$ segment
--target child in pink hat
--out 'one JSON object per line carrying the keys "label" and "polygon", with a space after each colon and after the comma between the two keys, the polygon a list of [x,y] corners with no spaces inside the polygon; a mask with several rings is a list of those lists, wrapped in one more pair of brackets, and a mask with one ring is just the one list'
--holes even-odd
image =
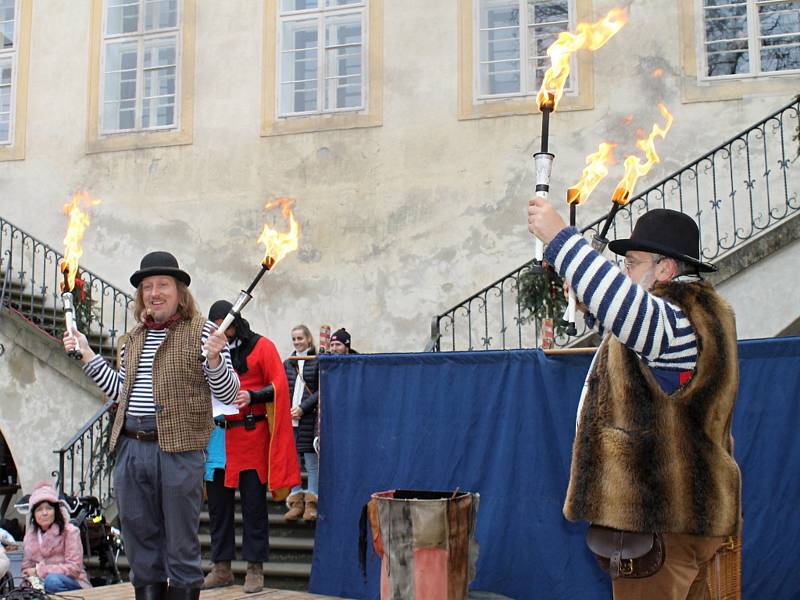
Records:
{"label": "child in pink hat", "polygon": [[43,581],[46,593],[56,593],[92,587],[88,580],[83,564],[83,549],[78,528],[69,523],[67,513],[59,500],[58,494],[51,484],[45,481],[37,484],[29,499],[30,519],[24,538],[22,572],[23,576],[37,576]]}

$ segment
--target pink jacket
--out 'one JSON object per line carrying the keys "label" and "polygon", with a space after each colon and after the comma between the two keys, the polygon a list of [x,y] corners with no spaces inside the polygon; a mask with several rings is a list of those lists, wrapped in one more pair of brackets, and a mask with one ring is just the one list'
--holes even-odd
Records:
{"label": "pink jacket", "polygon": [[62,534],[56,525],[51,526],[46,532],[41,532],[41,544],[39,534],[32,525],[28,525],[24,538],[22,569],[35,567],[38,577],[43,580],[49,574],[53,573],[65,575],[76,579],[83,589],[92,587],[88,580],[83,564],[83,549],[79,531],[74,525],[67,523]]}

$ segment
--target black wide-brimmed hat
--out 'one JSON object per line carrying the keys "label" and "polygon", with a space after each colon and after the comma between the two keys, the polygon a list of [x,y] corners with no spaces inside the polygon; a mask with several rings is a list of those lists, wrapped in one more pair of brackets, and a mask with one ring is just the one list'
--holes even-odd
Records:
{"label": "black wide-brimmed hat", "polygon": [[134,287],[138,287],[139,283],[146,277],[157,275],[169,275],[189,287],[191,280],[189,274],[179,268],[178,261],[171,253],[163,251],[155,251],[147,254],[142,258],[139,270],[134,273],[130,278],[130,282]]}
{"label": "black wide-brimmed hat", "polygon": [[619,255],[624,255],[629,251],[641,251],[659,254],[679,260],[693,266],[700,272],[712,272],[718,269],[713,265],[700,261],[699,257],[700,241],[699,229],[695,222],[689,215],[669,209],[653,209],[638,219],[630,238],[612,241],[609,245],[610,250]]}

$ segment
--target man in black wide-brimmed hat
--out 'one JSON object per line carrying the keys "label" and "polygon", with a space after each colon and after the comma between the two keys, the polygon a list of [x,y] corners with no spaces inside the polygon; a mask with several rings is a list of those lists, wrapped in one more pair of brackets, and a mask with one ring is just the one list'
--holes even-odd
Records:
{"label": "man in black wide-brimmed hat", "polygon": [[[568,520],[592,523],[587,541],[612,577],[615,600],[705,598],[705,568],[727,536],[736,534],[739,526],[740,473],[732,455],[731,419],[738,385],[738,370],[735,319],[731,308],[699,274],[716,269],[699,258],[699,230],[692,217],[669,209],[652,209],[639,218],[629,239],[612,241],[610,250],[624,257],[624,271],[595,252],[574,227],[568,227],[546,198],[531,199],[528,214],[529,230],[547,244],[546,257],[574,291],[585,310],[587,322],[608,333],[595,356],[580,403],[564,514]],[[624,560],[628,550],[625,540],[643,539],[646,557]],[[620,531],[645,534],[641,536],[620,536]],[[629,556],[642,556],[642,548]]]}
{"label": "man in black wide-brimmed hat", "polygon": [[[211,397],[230,404],[236,400],[240,382],[231,364],[225,333],[201,316],[189,288],[191,279],[171,253],[159,251],[147,254],[129,280],[136,290],[132,314],[138,323],[127,335],[118,372],[101,357],[93,352],[83,334],[74,329],[72,337],[65,333],[64,346],[67,351],[80,347],[84,369],[108,397],[118,403],[109,443],[111,452],[116,450],[114,478],[126,553],[131,566],[131,579],[137,600],[188,600],[198,598],[203,581],[198,530],[206,449],[213,426]],[[201,349],[207,356],[201,361]]]}

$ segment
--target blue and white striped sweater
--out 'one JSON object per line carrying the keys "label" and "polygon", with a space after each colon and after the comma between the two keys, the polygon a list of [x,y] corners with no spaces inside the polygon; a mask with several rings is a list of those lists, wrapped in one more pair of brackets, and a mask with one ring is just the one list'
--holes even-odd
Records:
{"label": "blue and white striped sweater", "polygon": [[545,258],[553,265],[560,276],[570,283],[578,299],[588,307],[592,317],[586,320],[590,325],[595,318],[602,330],[609,330],[626,346],[632,349],[652,368],[675,370],[694,370],[697,358],[697,340],[690,322],[681,309],[662,298],[654,296],[626,276],[616,265],[609,262],[593,249],[574,227],[567,227],[560,232],[546,248]]}
{"label": "blue and white striped sweater", "polygon": [[[135,416],[155,415],[152,381],[152,365],[156,351],[166,337],[167,330],[148,330],[127,409],[127,414]],[[214,397],[227,404],[231,403],[236,397],[239,390],[239,380],[233,369],[228,348],[226,347],[221,354],[222,362],[216,369],[211,369],[206,362],[203,366],[204,374]],[[101,356],[96,355],[84,367],[84,371],[89,375],[108,398],[117,402],[125,381],[124,347],[123,350],[120,371],[115,371]],[[198,354],[208,337],[217,328],[213,322],[207,321],[203,329],[198,347]]]}

